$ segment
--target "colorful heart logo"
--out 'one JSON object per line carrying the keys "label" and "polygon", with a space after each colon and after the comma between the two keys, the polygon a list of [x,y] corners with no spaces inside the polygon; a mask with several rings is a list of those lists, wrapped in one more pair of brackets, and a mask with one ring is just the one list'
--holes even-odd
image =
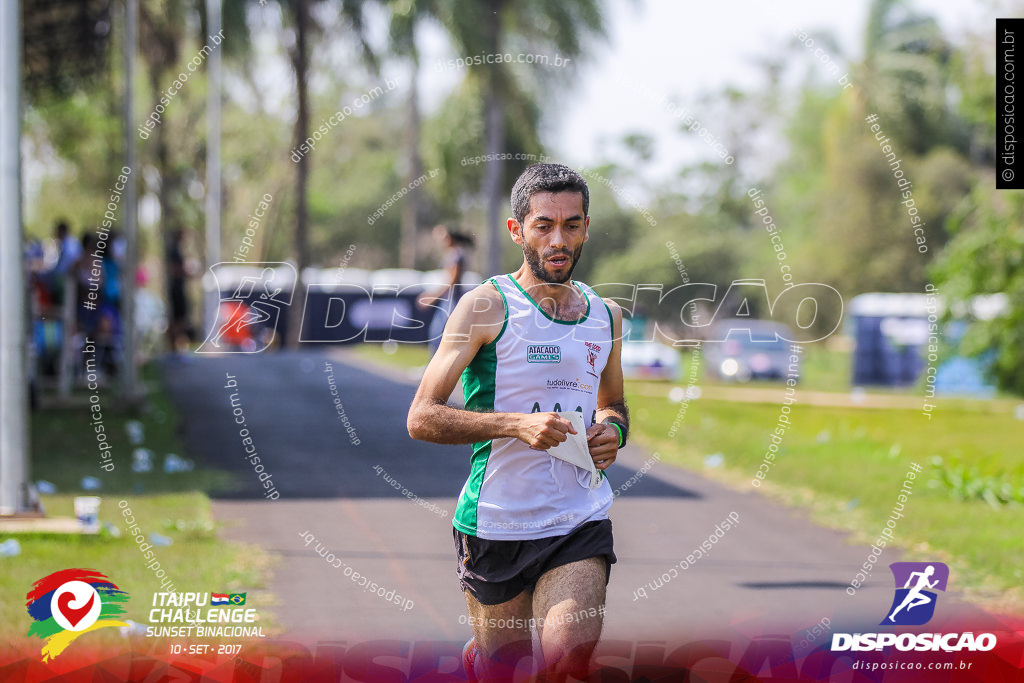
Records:
{"label": "colorful heart logo", "polygon": [[88,615],[92,608],[95,598],[95,593],[89,595],[89,599],[83,607],[77,608],[70,607],[70,603],[78,597],[70,591],[59,595],[57,602],[59,611],[67,620],[74,627]]}
{"label": "colorful heart logo", "polygon": [[129,596],[104,574],[94,569],[80,568],[69,568],[56,571],[36,581],[27,594],[25,606],[32,621],[28,628],[27,636],[44,640],[40,653],[43,662],[51,661],[58,656],[81,635],[100,629],[117,627],[128,628],[129,624],[122,618]]}
{"label": "colorful heart logo", "polygon": [[61,628],[71,631],[82,631],[91,627],[97,620],[102,610],[102,597],[91,584],[73,579],[62,584],[53,592],[50,604],[50,610],[54,619]]}

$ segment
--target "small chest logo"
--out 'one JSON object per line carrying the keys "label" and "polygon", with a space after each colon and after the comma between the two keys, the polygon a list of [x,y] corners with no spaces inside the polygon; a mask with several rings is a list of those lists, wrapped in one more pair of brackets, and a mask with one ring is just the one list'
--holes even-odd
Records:
{"label": "small chest logo", "polygon": [[527,345],[527,363],[561,363],[561,350],[559,345]]}
{"label": "small chest logo", "polygon": [[587,348],[587,361],[589,368],[588,373],[595,377],[598,376],[595,369],[595,363],[601,350],[601,346],[591,342],[584,342]]}

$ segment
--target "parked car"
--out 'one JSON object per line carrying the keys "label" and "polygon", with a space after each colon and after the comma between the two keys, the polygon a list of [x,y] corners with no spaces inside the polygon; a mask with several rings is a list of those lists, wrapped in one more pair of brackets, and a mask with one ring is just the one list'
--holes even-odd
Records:
{"label": "parked car", "polygon": [[703,347],[707,369],[710,375],[724,381],[746,382],[755,379],[782,379],[787,376],[790,363],[790,343],[786,339],[796,339],[794,333],[785,325],[765,320],[730,319],[715,322],[709,331],[708,338]]}
{"label": "parked car", "polygon": [[680,355],[678,350],[657,341],[651,341],[645,342],[624,340],[621,351],[621,360],[624,377],[634,379],[660,379],[675,380],[679,374]]}

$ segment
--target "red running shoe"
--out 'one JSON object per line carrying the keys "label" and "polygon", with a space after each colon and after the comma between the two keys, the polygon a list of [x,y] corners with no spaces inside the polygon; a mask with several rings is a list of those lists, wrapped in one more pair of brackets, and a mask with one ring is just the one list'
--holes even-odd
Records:
{"label": "red running shoe", "polygon": [[462,658],[464,669],[467,679],[471,683],[478,683],[479,680],[475,670],[475,664],[478,654],[478,649],[474,636],[466,644],[463,649]]}

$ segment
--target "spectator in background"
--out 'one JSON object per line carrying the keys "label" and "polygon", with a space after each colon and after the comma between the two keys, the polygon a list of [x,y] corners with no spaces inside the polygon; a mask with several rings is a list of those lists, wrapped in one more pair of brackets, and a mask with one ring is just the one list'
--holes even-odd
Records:
{"label": "spectator in background", "polygon": [[189,304],[186,291],[187,275],[186,261],[184,253],[186,235],[184,229],[178,228],[171,232],[170,241],[167,247],[165,262],[169,304],[170,309],[168,318],[167,339],[170,353],[176,355],[182,349],[187,350],[189,338]]}
{"label": "spectator in background", "polygon": [[122,261],[124,253],[123,245],[124,240],[115,228],[110,231],[110,247],[102,254],[102,271],[101,304],[99,308],[99,324],[97,332],[97,355],[104,370],[113,376],[117,374],[122,344],[121,305],[121,287]]}
{"label": "spectator in background", "polygon": [[64,220],[60,220],[55,227],[55,239],[58,251],[57,261],[52,272],[61,276],[66,275],[82,256],[82,248],[79,243],[70,233],[69,224]]}
{"label": "spectator in background", "polygon": [[28,276],[32,295],[33,317],[41,317],[44,311],[48,311],[52,304],[50,292],[46,284],[47,271],[46,266],[45,250],[41,241],[37,238],[30,238],[26,243],[24,255],[26,272]]}
{"label": "spectator in background", "polygon": [[[77,331],[81,335],[95,341],[100,317],[99,309],[101,302],[102,285],[106,275],[101,269],[98,276],[93,273],[93,259],[94,237],[87,232],[81,239],[80,257],[73,266],[73,270],[76,287],[76,311]],[[90,299],[89,294],[95,286],[96,294]],[[90,287],[92,281],[97,284]]]}
{"label": "spectator in background", "polygon": [[441,288],[431,292],[425,292],[417,298],[417,307],[424,309],[432,305],[438,307],[430,323],[428,344],[431,355],[437,350],[445,324],[451,312],[465,291],[461,286],[462,279],[466,270],[467,250],[475,244],[473,238],[466,234],[451,230],[443,225],[437,225],[433,230],[433,235],[443,246],[443,263],[446,284]]}
{"label": "spectator in background", "polygon": [[[76,318],[79,343],[89,338],[96,350],[95,357],[100,367],[107,375],[117,375],[120,344],[120,305],[121,299],[120,266],[114,257],[112,248],[107,248],[98,253],[95,235],[86,232],[81,238],[81,255],[73,270],[76,287]],[[112,231],[110,245],[114,245],[115,234]]]}
{"label": "spectator in background", "polygon": [[37,238],[32,237],[26,241],[24,254],[26,269],[29,274],[34,276],[44,271],[45,252],[41,241]]}
{"label": "spectator in background", "polygon": [[78,241],[71,235],[68,223],[62,219],[56,224],[54,232],[54,239],[56,250],[56,258],[53,266],[42,279],[43,284],[47,291],[48,297],[53,305],[60,305],[63,301],[63,297],[65,286],[65,279],[78,262],[82,254],[82,248]]}

